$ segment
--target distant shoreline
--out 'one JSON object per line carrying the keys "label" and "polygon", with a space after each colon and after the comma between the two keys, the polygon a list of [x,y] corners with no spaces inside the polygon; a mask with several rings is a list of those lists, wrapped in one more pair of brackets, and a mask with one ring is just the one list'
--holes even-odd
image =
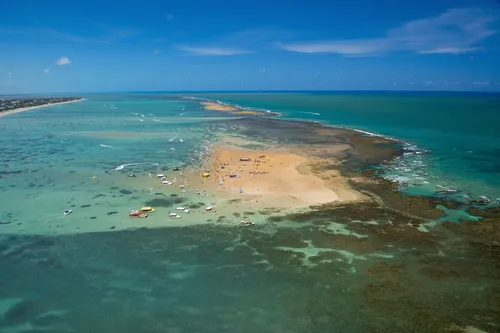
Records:
{"label": "distant shoreline", "polygon": [[19,113],[22,112],[28,111],[39,108],[50,106],[65,104],[70,103],[85,101],[87,99],[83,98],[79,98],[81,99],[77,99],[69,101],[60,102],[43,104],[35,106],[28,107],[15,109],[2,112],[0,112],[0,118],[6,116]]}
{"label": "distant shoreline", "polygon": [[274,112],[267,110],[249,109],[241,107],[241,106],[224,103],[220,101],[214,101],[206,99],[194,99],[198,100],[202,100],[201,104],[202,104],[204,109],[208,111],[222,111],[231,113],[237,115],[265,116],[281,116],[281,114],[277,112]]}

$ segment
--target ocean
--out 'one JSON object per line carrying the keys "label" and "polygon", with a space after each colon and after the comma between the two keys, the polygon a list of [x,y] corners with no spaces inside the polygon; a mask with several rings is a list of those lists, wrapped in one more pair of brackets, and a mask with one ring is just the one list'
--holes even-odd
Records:
{"label": "ocean", "polygon": [[407,143],[407,155],[391,165],[385,171],[387,177],[403,184],[405,190],[413,194],[431,195],[445,188],[455,187],[462,192],[454,198],[467,201],[486,195],[490,200],[500,202],[500,133],[498,125],[500,121],[500,94],[489,93],[415,92],[313,92],[309,93],[249,93],[201,94],[205,97],[247,107],[281,112],[284,118],[321,122],[333,126],[344,126],[398,139]]}
{"label": "ocean", "polygon": [[[451,93],[327,92],[279,93],[126,93],[85,95],[86,101],[37,109],[0,118],[0,332],[353,332],[439,332],[473,325],[489,332],[499,332],[500,304],[497,262],[470,246],[466,236],[451,231],[437,223],[428,225],[432,232],[420,232],[411,226],[402,228],[391,239],[392,225],[400,216],[375,209],[343,210],[288,216],[280,223],[271,223],[265,215],[255,229],[210,222],[196,212],[178,221],[165,218],[178,205],[197,207],[209,206],[217,199],[213,193],[162,186],[156,175],[177,168],[197,168],[220,136],[240,131],[242,126],[228,113],[204,110],[199,102],[186,96],[216,100],[248,108],[279,112],[283,120],[306,121],[350,128],[399,140],[406,153],[391,162],[372,166],[381,175],[396,183],[402,193],[452,198],[463,201],[487,198],[493,206],[500,199],[500,94]],[[128,212],[143,205],[153,205],[159,210],[146,219],[128,218]],[[70,208],[74,212],[65,217],[61,213]]]}

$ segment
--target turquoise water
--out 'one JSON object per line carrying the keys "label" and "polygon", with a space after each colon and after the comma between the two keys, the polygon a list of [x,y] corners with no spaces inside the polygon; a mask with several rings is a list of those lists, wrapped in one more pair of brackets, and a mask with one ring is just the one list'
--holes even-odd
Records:
{"label": "turquoise water", "polygon": [[[156,176],[177,166],[196,163],[204,146],[213,140],[212,122],[221,119],[210,117],[196,104],[141,97],[130,99],[126,96],[94,96],[86,101],[38,109],[5,117],[0,121],[1,173],[0,193],[2,200],[0,219],[2,223],[2,232],[45,233],[49,227],[53,234],[86,230],[107,230],[111,227],[119,228],[128,226],[122,219],[126,212],[136,209],[159,196],[180,202],[182,198],[173,198],[169,195],[182,195],[181,191],[162,187]],[[69,209],[74,211],[70,219],[60,220],[61,212]],[[148,222],[163,224],[154,215]],[[123,164],[128,164],[122,170],[113,170]],[[181,197],[189,196],[188,192]]]}
{"label": "turquoise water", "polygon": [[[293,217],[280,223],[269,221],[251,228],[240,227],[233,221],[211,221],[195,208],[180,221],[165,218],[178,205],[211,205],[217,198],[186,185],[186,193],[176,186],[162,186],[155,174],[171,173],[179,165],[187,174],[192,166],[198,165],[219,135],[238,131],[239,123],[223,113],[203,111],[199,103],[164,94],[87,95],[88,101],[44,108],[0,118],[0,332],[320,332],[440,332],[452,324],[498,331],[495,320],[500,313],[498,275],[490,259],[464,246],[470,242],[435,226],[422,233],[405,219],[397,229],[390,229],[397,216],[349,216],[323,213]],[[423,168],[428,186],[413,186],[434,192],[438,184],[458,186],[475,195],[494,196],[498,184],[495,153],[499,138],[492,121],[480,126],[480,116],[469,117],[469,124],[452,110],[459,109],[463,117],[476,107],[493,118],[499,100],[494,96],[432,96],[255,94],[211,95],[206,97],[282,112],[286,118],[314,120],[381,133],[412,142],[430,154],[413,154],[403,161],[416,172],[411,159],[421,156],[429,166]],[[148,203],[159,210],[146,219],[130,219],[126,213]],[[62,219],[64,209],[71,209],[75,212]],[[467,214],[454,212],[457,221]],[[179,184],[183,178],[175,172]]]}
{"label": "turquoise water", "polygon": [[302,93],[298,94],[282,93],[249,93],[203,94],[205,97],[248,107],[281,112],[285,118],[305,119],[337,126],[345,126],[396,138],[409,143],[407,155],[393,164],[387,173],[387,177],[407,184],[412,194],[433,194],[437,191],[453,186],[463,191],[456,196],[464,200],[486,196],[493,201],[500,199],[500,174],[500,94],[462,93],[400,93],[382,92],[338,93]]}

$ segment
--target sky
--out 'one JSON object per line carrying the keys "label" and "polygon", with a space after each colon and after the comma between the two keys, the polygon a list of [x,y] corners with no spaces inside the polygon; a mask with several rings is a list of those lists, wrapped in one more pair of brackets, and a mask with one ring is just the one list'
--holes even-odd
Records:
{"label": "sky", "polygon": [[500,0],[439,0],[435,1],[393,0],[307,0],[258,0],[235,2],[217,0],[149,1],[134,1],[0,0],[0,94],[141,91],[274,90],[459,90],[500,91]]}

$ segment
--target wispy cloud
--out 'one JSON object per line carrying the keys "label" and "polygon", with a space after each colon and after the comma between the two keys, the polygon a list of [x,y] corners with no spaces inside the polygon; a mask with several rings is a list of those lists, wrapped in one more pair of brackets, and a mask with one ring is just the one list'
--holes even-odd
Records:
{"label": "wispy cloud", "polygon": [[153,51],[153,55],[157,55],[161,54],[161,51],[158,49],[154,49]]}
{"label": "wispy cloud", "polygon": [[177,49],[196,55],[215,56],[222,56],[237,55],[253,53],[268,47],[274,48],[272,43],[276,40],[289,40],[291,36],[295,36],[295,32],[284,30],[279,30],[267,27],[268,28],[259,28],[242,30],[211,37],[194,45],[178,45]]}
{"label": "wispy cloud", "polygon": [[43,71],[46,73],[49,73],[49,68],[45,68]]}
{"label": "wispy cloud", "polygon": [[123,27],[117,27],[111,26],[104,24],[100,24],[96,26],[98,27],[102,33],[104,40],[111,42],[119,41],[122,40],[137,36],[141,33],[141,31],[133,28]]}
{"label": "wispy cloud", "polygon": [[54,37],[60,39],[66,40],[71,42],[80,43],[106,44],[110,42],[102,38],[97,38],[82,36],[74,34],[63,32],[56,30],[48,28],[40,28],[42,29],[37,29],[33,31],[28,31],[25,33],[31,33],[42,34],[49,37]]}
{"label": "wispy cloud", "polygon": [[16,34],[33,35],[39,38],[48,39],[58,39],[78,43],[108,44],[140,35],[141,31],[135,29],[129,28],[111,27],[104,24],[99,24],[88,30],[92,32],[92,36],[84,36],[45,27],[32,27],[19,29],[5,28],[0,28],[0,34]]}
{"label": "wispy cloud", "polygon": [[381,38],[313,41],[276,44],[284,50],[303,53],[333,53],[351,56],[373,55],[395,51],[410,51],[422,54],[458,54],[471,52],[480,49],[480,42],[498,31],[489,28],[489,24],[499,19],[496,15],[481,9],[459,8],[449,10],[438,16],[411,21],[399,27],[390,30]]}
{"label": "wispy cloud", "polygon": [[70,59],[64,56],[62,57],[60,57],[57,61],[56,59],[56,64],[62,66],[71,64],[71,63]]}
{"label": "wispy cloud", "polygon": [[240,49],[220,47],[210,47],[212,46],[204,47],[198,47],[182,45],[177,48],[195,55],[202,55],[209,56],[207,55],[218,56],[224,56],[237,55],[251,53],[251,51]]}
{"label": "wispy cloud", "polygon": [[167,14],[166,17],[167,20],[170,21],[174,19],[174,15],[172,14]]}

